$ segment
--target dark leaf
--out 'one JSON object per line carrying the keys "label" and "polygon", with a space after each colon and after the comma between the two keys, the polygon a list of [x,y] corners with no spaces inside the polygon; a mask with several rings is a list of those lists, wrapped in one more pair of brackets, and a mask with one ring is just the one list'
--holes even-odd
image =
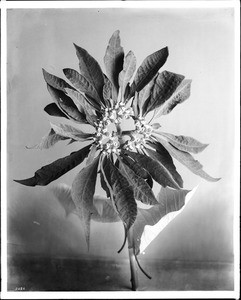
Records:
{"label": "dark leaf", "polygon": [[161,144],[165,147],[170,154],[171,155],[181,163],[187,167],[190,171],[199,176],[207,180],[207,181],[211,181],[214,182],[220,180],[220,178],[214,178],[209,175],[203,170],[203,166],[198,161],[194,159],[192,155],[187,152],[179,150],[173,146],[169,143],[161,139],[158,139]]}
{"label": "dark leaf", "polygon": [[118,80],[119,74],[123,68],[124,52],[122,47],[121,46],[120,38],[119,34],[119,30],[118,30],[113,33],[113,34],[109,41],[109,43],[104,57],[104,61],[108,78],[109,78],[113,85],[115,89],[115,98],[117,97],[118,89],[119,89]]}
{"label": "dark leaf", "polygon": [[134,171],[137,175],[146,180],[146,181],[152,189],[153,185],[153,181],[151,176],[146,169],[142,168],[138,163],[131,158],[125,155],[122,155],[122,158],[125,164]]}
{"label": "dark leaf", "polygon": [[59,159],[48,165],[47,165],[36,171],[34,177],[22,180],[13,180],[21,184],[29,186],[34,186],[39,185],[44,186],[55,180],[63,175],[81,163],[89,153],[90,145],[89,145],[77,151],[72,153],[68,156]]}
{"label": "dark leaf", "polygon": [[94,113],[94,109],[99,109],[99,106],[94,106],[95,104],[95,102],[91,102],[91,99],[86,98],[86,97],[79,92],[71,89],[66,89],[67,94],[73,101],[76,106],[80,112],[86,116],[86,119],[90,125],[94,125],[94,121],[95,123],[97,120],[97,118],[95,114]]}
{"label": "dark leaf", "polygon": [[82,212],[82,208],[91,213],[93,213],[94,209],[93,208],[93,198],[95,190],[96,181],[98,165],[99,161],[99,157],[97,157],[93,162],[81,170],[76,177],[72,184],[71,192],[72,198],[74,202],[76,207]]}
{"label": "dark leaf", "polygon": [[163,165],[162,165],[157,161],[145,155],[125,150],[125,152],[141,165],[144,168],[148,171],[154,180],[164,187],[168,186],[179,190],[179,186],[176,182],[167,168]]}
{"label": "dark leaf", "polygon": [[65,75],[70,81],[76,89],[88,95],[94,100],[95,100],[95,105],[100,109],[101,104],[101,100],[95,88],[84,76],[80,74],[76,71],[72,69],[67,68],[63,70],[63,71]]}
{"label": "dark leaf", "polygon": [[156,118],[162,115],[165,115],[171,112],[176,105],[181,103],[188,99],[190,95],[191,91],[191,82],[193,82],[189,79],[184,79],[173,94],[169,99],[164,102],[162,106],[158,109],[158,111],[156,115]]}
{"label": "dark leaf", "polygon": [[137,254],[144,251],[145,249],[158,234],[183,210],[180,209],[185,207],[183,206],[189,201],[193,194],[194,194],[195,190],[191,191],[185,190],[174,190],[167,188],[162,188],[157,198],[160,204],[154,206],[149,209],[138,209],[138,214],[135,222],[133,226],[133,236],[135,252]]}
{"label": "dark leaf", "polygon": [[108,157],[104,166],[103,165],[104,177],[105,181],[109,186],[109,190],[111,187],[111,197],[115,208],[127,231],[134,222],[137,214],[137,205],[134,198],[134,193],[132,187],[126,179],[112,163]]}
{"label": "dark leaf", "polygon": [[45,80],[47,84],[54,88],[63,91],[61,92],[65,92],[65,88],[69,88],[73,89],[67,82],[62,79],[47,72],[46,70],[42,69],[43,71],[43,75]]}
{"label": "dark leaf", "polygon": [[48,90],[53,99],[61,110],[62,110],[62,112],[66,114],[68,118],[72,119],[80,123],[87,123],[85,116],[85,115],[80,112],[79,111],[70,97],[69,97],[63,92],[54,88],[49,85],[47,85]]}
{"label": "dark leaf", "polygon": [[153,180],[150,174],[149,176],[146,180],[146,181],[151,188],[153,187]]}
{"label": "dark leaf", "polygon": [[150,175],[146,169],[145,169],[134,160],[132,158],[122,154],[122,158],[125,164],[131,168],[136,174],[144,179],[147,179],[149,176]]}
{"label": "dark leaf", "polygon": [[108,182],[105,178],[105,176],[104,169],[106,168],[107,158],[108,157],[105,157],[101,160],[100,177],[101,186],[106,193],[107,197],[110,198],[111,196],[110,191],[111,193],[110,189],[110,186]]}
{"label": "dark leaf", "polygon": [[167,138],[168,142],[178,149],[183,151],[195,153],[198,153],[204,150],[208,145],[209,144],[203,144],[195,139],[191,137],[187,136],[176,136],[172,134],[161,132],[159,132],[160,136],[163,136]]}
{"label": "dark leaf", "polygon": [[130,97],[130,84],[128,83],[125,90],[124,97],[124,102],[126,102],[130,99],[129,95]]}
{"label": "dark leaf", "polygon": [[45,113],[46,111],[49,115],[59,117],[63,117],[67,118],[66,114],[63,113],[59,108],[56,103],[51,103],[44,108]]}
{"label": "dark leaf", "polygon": [[157,144],[149,144],[157,150],[155,151],[146,148],[146,151],[151,158],[158,161],[161,164],[170,172],[173,178],[176,182],[182,189],[183,185],[183,181],[180,175],[176,170],[176,168],[173,162],[172,158],[169,153],[160,143],[155,143]]}
{"label": "dark leaf", "polygon": [[86,103],[87,104],[89,105],[85,97],[79,92],[75,90],[66,88],[65,90],[68,97],[70,97],[73,101],[73,102],[78,109],[82,114],[86,114],[85,113],[84,107]]}
{"label": "dark leaf", "polygon": [[158,203],[152,191],[152,190],[148,184],[143,178],[139,176],[130,168],[122,162],[120,160],[120,165],[119,169],[123,176],[125,176],[128,181],[131,182],[132,187],[134,191],[134,195],[135,199],[140,201],[144,203],[145,204],[154,205]]}
{"label": "dark leaf", "polygon": [[143,114],[142,109],[145,103],[149,101],[150,99],[153,88],[156,78],[158,75],[157,73],[152,80],[139,92],[138,103],[138,107],[141,112],[141,114]]}
{"label": "dark leaf", "polygon": [[134,94],[135,91],[139,92],[141,90],[149,83],[156,74],[161,67],[163,66],[167,59],[168,55],[168,48],[166,47],[153,53],[145,58],[141,65],[138,69],[136,74],[134,78],[133,84],[131,86],[132,93]]}
{"label": "dark leaf", "polygon": [[158,75],[155,81],[150,99],[146,101],[143,107],[143,112],[145,116],[148,112],[149,112],[157,108],[167,101],[170,98],[184,78],[184,77],[185,76],[166,71],[164,71]]}
{"label": "dark leaf", "polygon": [[74,44],[79,61],[79,64],[80,72],[95,88],[101,99],[102,97],[102,93],[104,82],[104,76],[100,67],[97,61],[84,49]]}

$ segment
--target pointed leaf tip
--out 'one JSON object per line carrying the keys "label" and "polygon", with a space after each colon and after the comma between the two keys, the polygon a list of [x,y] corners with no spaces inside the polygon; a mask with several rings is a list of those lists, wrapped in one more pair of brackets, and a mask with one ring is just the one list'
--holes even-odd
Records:
{"label": "pointed leaf tip", "polygon": [[37,182],[36,184],[36,179],[34,177],[30,178],[21,180],[12,180],[20,184],[27,186],[32,186],[32,187],[36,186]]}
{"label": "pointed leaf tip", "polygon": [[153,78],[157,73],[159,70],[165,63],[167,59],[168,55],[168,49],[169,48],[165,47],[153,53],[146,57],[138,69],[134,78],[134,80],[131,86],[132,93],[136,91],[138,92],[142,90]]}

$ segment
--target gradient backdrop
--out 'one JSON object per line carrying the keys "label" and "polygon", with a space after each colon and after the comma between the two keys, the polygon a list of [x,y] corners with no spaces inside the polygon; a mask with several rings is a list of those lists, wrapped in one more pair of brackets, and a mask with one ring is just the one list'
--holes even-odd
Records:
{"label": "gradient backdrop", "polygon": [[[84,237],[78,218],[73,215],[65,218],[64,211],[50,191],[50,186],[60,182],[70,184],[82,166],[77,167],[48,186],[31,188],[17,184],[12,180],[31,177],[37,169],[79,148],[77,144],[66,146],[66,142],[61,142],[49,150],[28,150],[24,147],[35,145],[49,131],[49,120],[58,124],[58,119],[51,118],[42,110],[48,103],[52,102],[42,75],[41,67],[56,75],[64,78],[62,69],[67,67],[79,70],[73,42],[89,51],[92,56],[96,58],[104,70],[103,59],[109,38],[115,30],[119,29],[125,53],[131,50],[136,54],[138,66],[147,55],[165,46],[169,47],[169,57],[163,69],[182,74],[193,80],[191,97],[184,103],[175,108],[173,112],[160,120],[163,131],[190,136],[210,144],[203,153],[196,156],[210,175],[223,178],[218,183],[209,183],[193,174],[176,162],[176,165],[184,180],[184,188],[191,189],[199,184],[197,192],[182,214],[177,217],[156,239],[145,251],[146,258],[231,262],[233,258],[233,230],[234,169],[234,72],[233,53],[234,49],[233,22],[233,14],[232,9],[108,9],[18,9],[8,10],[7,23],[8,50],[8,158],[8,240],[10,253],[27,253],[69,257],[87,254]],[[91,232],[90,255],[97,255],[115,258],[127,256],[126,248],[120,255],[116,253],[122,243],[123,229],[121,223],[113,224],[102,224],[93,222]],[[98,188],[97,193],[104,193]]]}

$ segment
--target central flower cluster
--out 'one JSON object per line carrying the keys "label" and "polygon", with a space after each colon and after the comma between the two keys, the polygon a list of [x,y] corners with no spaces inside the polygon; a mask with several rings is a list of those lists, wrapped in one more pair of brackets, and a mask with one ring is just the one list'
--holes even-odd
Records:
{"label": "central flower cluster", "polygon": [[143,149],[145,146],[146,142],[149,138],[151,136],[152,130],[152,126],[148,125],[142,117],[140,117],[135,120],[135,129],[131,136],[131,139],[127,142],[126,147],[127,151],[128,150]]}
{"label": "central flower cluster", "polygon": [[123,118],[128,119],[132,114],[132,109],[130,108],[125,107],[125,105],[122,101],[114,106],[114,108],[105,108],[103,115],[103,119],[102,120],[108,125],[111,123],[120,124]]}
{"label": "central flower cluster", "polygon": [[133,112],[132,108],[125,107],[125,103],[121,102],[117,104],[112,108],[105,108],[103,112],[103,116],[98,123],[95,123],[96,127],[96,134],[94,139],[97,146],[103,153],[108,154],[113,153],[120,154],[120,143],[119,141],[121,137],[121,133],[117,133],[116,127],[119,126],[123,119],[128,119],[132,116]]}
{"label": "central flower cluster", "polygon": [[99,144],[99,147],[103,154],[112,154],[110,153],[120,154],[120,144],[119,139],[116,133],[114,132],[112,132],[108,140],[104,143]]}

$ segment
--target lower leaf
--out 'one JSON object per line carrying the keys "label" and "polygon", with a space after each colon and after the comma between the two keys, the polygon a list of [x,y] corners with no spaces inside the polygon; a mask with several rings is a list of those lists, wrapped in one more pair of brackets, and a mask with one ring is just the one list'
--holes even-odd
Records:
{"label": "lower leaf", "polygon": [[96,179],[99,160],[98,156],[93,162],[81,170],[76,177],[72,184],[71,192],[72,198],[74,202],[76,207],[78,210],[90,213],[94,212],[93,211],[93,198],[95,190]]}
{"label": "lower leaf", "polygon": [[144,203],[145,204],[154,205],[158,203],[154,195],[152,190],[146,181],[141,177],[135,174],[135,172],[122,162],[120,160],[120,171],[132,185],[134,191],[134,195],[135,199],[140,201]]}
{"label": "lower leaf", "polygon": [[138,163],[149,172],[153,179],[158,182],[158,183],[164,187],[168,186],[176,189],[180,189],[179,185],[176,182],[173,178],[171,174],[164,165],[159,164],[156,160],[154,160],[146,155],[125,150],[125,154],[126,153],[134,159]]}
{"label": "lower leaf", "polygon": [[203,178],[208,181],[215,182],[219,180],[221,179],[219,178],[214,178],[207,174],[203,169],[203,167],[199,161],[195,160],[191,154],[190,153],[179,150],[173,146],[169,143],[161,139],[159,139],[159,141],[167,150],[171,155],[181,163],[187,167],[190,171],[199,176]]}
{"label": "lower leaf", "polygon": [[120,218],[124,224],[126,229],[128,230],[134,222],[137,214],[137,205],[135,201],[133,189],[127,180],[112,163],[108,157],[106,163],[103,170],[105,175],[105,180],[107,180],[109,185],[111,189],[111,195],[114,206]]}
{"label": "lower leaf", "polygon": [[36,171],[34,176],[30,178],[22,180],[14,180],[14,181],[27,186],[34,186],[39,185],[44,186],[55,180],[63,175],[81,163],[89,153],[90,145],[89,145],[75,152],[74,152],[67,156],[63,158],[61,158],[48,165],[47,165]]}

